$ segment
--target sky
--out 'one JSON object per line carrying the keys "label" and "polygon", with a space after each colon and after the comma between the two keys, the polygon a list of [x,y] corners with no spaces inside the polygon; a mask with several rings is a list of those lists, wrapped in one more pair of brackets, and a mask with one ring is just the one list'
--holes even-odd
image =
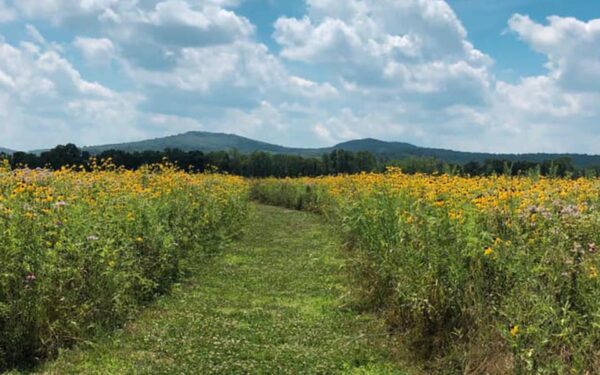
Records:
{"label": "sky", "polygon": [[600,153],[600,2],[587,0],[99,0],[0,0],[0,146],[23,151],[73,142],[81,146],[132,141],[171,135],[193,130],[232,133],[263,141],[295,147],[319,147],[359,138],[371,138],[466,151],[505,152],[555,152]]}

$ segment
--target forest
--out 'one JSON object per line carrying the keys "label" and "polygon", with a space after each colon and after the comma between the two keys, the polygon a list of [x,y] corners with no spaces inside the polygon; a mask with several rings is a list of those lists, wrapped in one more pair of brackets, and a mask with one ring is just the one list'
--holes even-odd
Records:
{"label": "forest", "polygon": [[83,166],[91,169],[90,160],[111,160],[112,164],[131,170],[136,170],[145,165],[155,164],[167,161],[175,164],[182,169],[192,172],[216,171],[246,177],[311,177],[342,174],[354,174],[364,172],[382,172],[391,167],[399,167],[404,173],[445,174],[466,176],[517,175],[534,175],[575,178],[582,177],[592,177],[600,175],[600,165],[581,168],[575,166],[571,158],[567,157],[546,160],[539,162],[498,159],[488,159],[483,162],[471,161],[464,164],[451,163],[432,157],[409,157],[398,160],[383,156],[377,156],[367,151],[354,152],[343,150],[334,150],[319,157],[311,157],[263,152],[242,153],[237,151],[219,151],[215,152],[185,151],[178,149],[168,149],[161,151],[128,152],[119,150],[107,150],[94,155],[77,147],[73,144],[67,144],[39,153],[16,152],[10,155],[0,153],[0,158],[8,160],[12,168],[45,168],[57,170],[69,166]]}

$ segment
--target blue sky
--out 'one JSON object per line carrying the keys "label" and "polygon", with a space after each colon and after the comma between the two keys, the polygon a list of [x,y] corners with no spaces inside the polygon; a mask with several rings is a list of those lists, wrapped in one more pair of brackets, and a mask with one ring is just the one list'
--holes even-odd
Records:
{"label": "blue sky", "polygon": [[575,152],[600,153],[600,57],[600,2],[583,0],[181,0],[0,0],[0,147],[27,150],[69,142],[85,145],[131,141],[196,130],[228,132],[283,145],[313,147],[364,137],[410,142],[418,145],[476,151],[509,152]]}
{"label": "blue sky", "polygon": [[507,22],[514,13],[526,14],[538,22],[543,23],[548,16],[558,15],[564,17],[574,17],[578,19],[587,21],[600,17],[600,3],[594,1],[578,0],[510,0],[493,1],[475,0],[451,0],[448,1],[465,26],[469,34],[469,38],[478,48],[494,57],[496,64],[496,74],[504,78],[513,80],[525,75],[543,74],[545,70],[543,66],[546,60],[543,54],[536,53],[529,48],[527,44],[521,42],[509,31]]}

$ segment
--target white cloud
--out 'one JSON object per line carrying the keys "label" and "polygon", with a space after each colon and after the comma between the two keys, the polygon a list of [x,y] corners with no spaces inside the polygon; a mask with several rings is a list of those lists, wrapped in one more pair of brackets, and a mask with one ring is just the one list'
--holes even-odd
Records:
{"label": "white cloud", "polygon": [[525,15],[514,14],[509,21],[509,27],[525,42],[538,52],[545,54],[548,59],[547,66],[550,76],[558,81],[564,88],[577,91],[585,90],[600,91],[600,18],[586,22],[570,17],[565,18],[556,16],[548,17],[548,25],[543,25],[535,22]]}
{"label": "white cloud", "polygon": [[362,41],[357,32],[341,20],[328,18],[322,23],[314,26],[308,16],[300,20],[296,19],[282,18],[278,19],[275,25],[275,38],[283,47],[282,56],[289,59],[315,63],[331,62],[336,63],[341,63],[357,59],[361,51]]}
{"label": "white cloud", "polygon": [[135,128],[135,105],[139,100],[138,95],[119,93],[113,91],[98,83],[85,80],[69,61],[54,50],[28,44],[18,47],[5,42],[0,42],[0,101],[4,107],[6,134],[2,140],[17,148],[32,148],[44,146],[53,141],[57,143],[75,139],[80,142],[94,142],[95,138],[106,138],[112,134],[127,134],[129,129]]}
{"label": "white cloud", "polygon": [[552,78],[545,76],[524,78],[520,83],[513,85],[502,82],[498,84],[497,92],[502,102],[506,103],[513,111],[520,111],[522,115],[526,114],[530,117],[562,118],[567,119],[581,114],[583,110],[581,96],[573,93],[564,92],[555,83]]}
{"label": "white cloud", "polygon": [[[473,49],[470,44],[465,44],[466,31],[452,10],[444,0],[407,0],[401,1],[387,0],[309,0],[309,15],[303,19],[280,18],[276,24],[275,36],[284,47],[283,55],[295,59],[296,49],[324,48],[324,45],[334,48],[337,41],[345,40],[367,52],[369,57],[379,51],[385,50],[385,45],[393,45],[392,51],[410,56],[418,55],[414,49],[419,49],[419,55],[426,59],[462,58]],[[297,59],[303,59],[301,54]]]}
{"label": "white cloud", "polygon": [[436,105],[463,102],[475,104],[484,100],[491,80],[488,70],[492,62],[491,58],[474,48],[466,38],[466,31],[449,6],[444,1],[420,0],[394,1],[382,0],[309,0],[309,14],[301,19],[291,18],[279,18],[275,24],[274,38],[282,47],[281,56],[286,59],[301,62],[309,65],[326,67],[343,82],[351,82],[356,85],[392,92],[409,100],[423,100],[424,95],[429,94]]}
{"label": "white cloud", "polygon": [[104,66],[109,64],[111,60],[115,55],[115,48],[112,42],[106,38],[93,38],[77,37],[73,43],[75,47],[79,49],[88,64],[95,66]]}
{"label": "white cloud", "polygon": [[9,22],[14,21],[17,17],[17,15],[14,9],[13,9],[7,5],[5,0],[0,0],[0,24]]}
{"label": "white cloud", "polygon": [[219,44],[231,42],[239,38],[248,37],[254,33],[254,26],[245,18],[239,16],[233,12],[219,6],[209,5],[194,7],[187,1],[179,0],[169,0],[158,3],[153,11],[146,14],[139,20],[141,27],[145,27],[148,32],[159,41],[169,44],[185,46]]}
{"label": "white cloud", "polygon": [[[547,56],[548,74],[507,82],[495,79],[493,59],[476,48],[469,40],[466,29],[445,0],[307,0],[307,14],[297,18],[280,17],[274,25],[273,39],[281,47],[278,55],[257,40],[257,30],[268,25],[255,25],[236,10],[242,0],[0,0],[0,22],[20,23],[28,35],[22,40],[7,42],[0,38],[0,129],[3,133],[2,147],[39,147],[72,141],[82,144],[125,141],[197,129],[228,131],[278,143],[299,146],[325,145],[354,138],[365,137],[407,141],[428,146],[491,151],[594,151],[600,137],[596,124],[600,117],[600,20],[582,21],[572,18],[550,17],[543,25],[522,14],[509,19],[509,28],[532,49]],[[95,75],[101,82],[84,77],[81,72]],[[100,74],[88,68],[102,67]],[[83,60],[89,67],[78,66]]]}
{"label": "white cloud", "polygon": [[223,8],[224,3],[230,4],[230,2],[216,1],[197,1],[167,0],[165,1],[128,2],[118,4],[104,10],[97,18],[98,27],[118,47],[123,58],[129,63],[148,70],[164,71],[174,68],[176,62],[181,56],[184,49],[194,47],[206,47],[227,45],[242,40],[249,41],[255,33],[255,26],[247,19],[230,10]]}
{"label": "white cloud", "polygon": [[239,134],[249,136],[255,136],[269,132],[282,133],[289,129],[284,116],[275,106],[267,101],[262,101],[257,107],[249,111],[231,110],[227,110],[224,117],[230,125],[225,125],[230,129],[229,131]]}
{"label": "white cloud", "polygon": [[48,43],[45,39],[37,29],[33,25],[27,24],[25,27],[27,33],[34,42],[40,45],[44,45]]}
{"label": "white cloud", "polygon": [[[37,0],[12,0],[14,7],[20,11],[26,18],[43,19],[47,19],[54,23],[59,23],[70,17],[86,16],[98,14],[118,3],[120,0],[45,0],[41,1]],[[125,0],[125,2],[132,2],[129,0]]]}

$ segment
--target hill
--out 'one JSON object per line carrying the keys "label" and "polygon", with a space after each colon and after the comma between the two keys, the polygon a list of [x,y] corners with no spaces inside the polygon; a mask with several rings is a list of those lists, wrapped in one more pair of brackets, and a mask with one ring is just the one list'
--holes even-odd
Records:
{"label": "hill", "polygon": [[6,154],[10,154],[14,153],[14,151],[9,149],[0,147],[0,154],[2,153]]}
{"label": "hill", "polygon": [[565,157],[571,158],[574,164],[579,167],[587,167],[593,165],[600,165],[600,155],[544,153],[516,154],[499,154],[466,152],[443,149],[421,147],[402,142],[388,142],[369,138],[341,143],[331,147],[323,148],[291,148],[259,141],[231,134],[203,132],[196,131],[166,137],[128,143],[84,147],[84,150],[94,154],[113,149],[130,152],[151,150],[156,151],[161,151],[168,148],[176,148],[186,151],[201,151],[206,152],[236,150],[242,153],[249,153],[257,151],[284,154],[306,156],[318,156],[336,150],[343,150],[355,152],[362,151],[368,151],[378,156],[393,159],[401,159],[409,157],[433,157],[448,162],[462,164],[472,161],[482,162],[488,159],[503,159],[511,161],[519,160],[537,162]]}
{"label": "hill", "polygon": [[160,151],[170,148],[174,149],[176,148],[185,151],[200,151],[207,152],[237,150],[242,153],[249,153],[257,151],[261,151],[273,153],[284,153],[282,154],[295,153],[303,154],[309,150],[301,149],[294,149],[258,141],[232,134],[203,132],[195,131],[166,137],[127,143],[85,147],[82,149],[93,154],[97,154],[107,150],[115,149],[130,152],[151,150],[154,151]]}
{"label": "hill", "polygon": [[383,156],[392,159],[401,159],[409,157],[433,157],[451,163],[464,164],[472,161],[481,162],[490,159],[499,159],[511,161],[519,161],[542,162],[545,160],[553,160],[566,157],[571,159],[576,166],[581,167],[587,167],[593,165],[600,165],[600,155],[596,155],[565,153],[537,153],[515,154],[487,153],[466,152],[443,149],[419,147],[408,143],[398,142],[388,142],[372,139],[361,139],[347,142],[336,145],[332,149],[341,149],[354,152],[361,151],[369,151],[379,156]]}

